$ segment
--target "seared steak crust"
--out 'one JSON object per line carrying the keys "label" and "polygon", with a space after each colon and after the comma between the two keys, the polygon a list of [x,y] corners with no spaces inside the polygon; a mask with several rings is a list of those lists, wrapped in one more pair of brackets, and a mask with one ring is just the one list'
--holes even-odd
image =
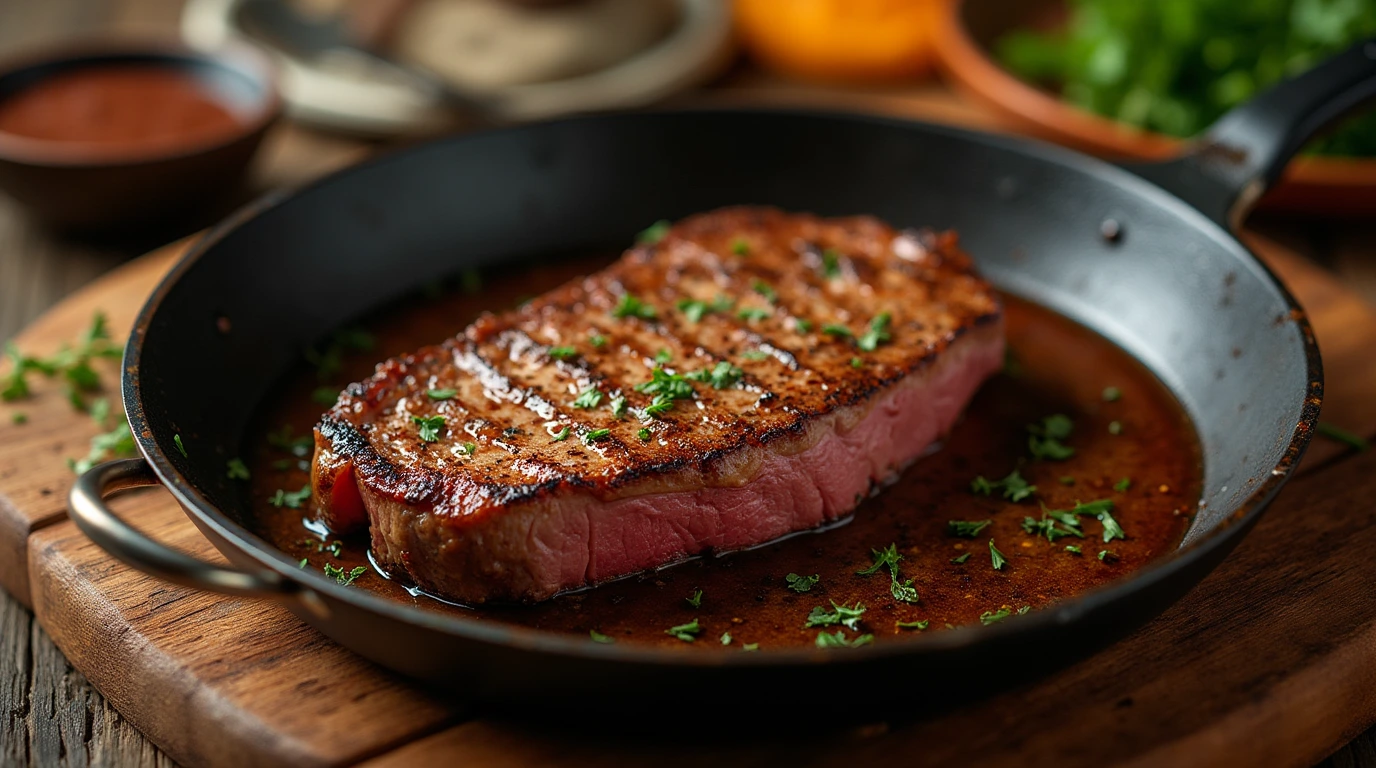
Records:
{"label": "seared steak crust", "polygon": [[[562,286],[509,313],[482,316],[456,338],[380,364],[372,378],[349,386],[317,426],[314,486],[322,517],[337,530],[370,522],[377,560],[429,590],[463,601],[544,599],[559,590],[610,578],[721,545],[748,545],[847,513],[859,499],[797,500],[813,512],[741,533],[691,532],[658,555],[598,552],[616,543],[590,544],[602,514],[648,500],[682,510],[674,526],[692,526],[693,504],[712,504],[710,489],[741,489],[825,440],[857,429],[880,403],[920,402],[898,391],[939,381],[942,401],[921,444],[885,445],[871,456],[880,466],[837,467],[863,486],[888,480],[945,429],[1002,355],[1001,311],[996,297],[949,234],[901,233],[870,217],[826,219],[762,208],[732,208],[690,217],[596,274]],[[417,419],[443,417],[433,441],[423,440]],[[656,549],[646,542],[622,542],[619,547]],[[578,517],[554,526],[546,517]]]}

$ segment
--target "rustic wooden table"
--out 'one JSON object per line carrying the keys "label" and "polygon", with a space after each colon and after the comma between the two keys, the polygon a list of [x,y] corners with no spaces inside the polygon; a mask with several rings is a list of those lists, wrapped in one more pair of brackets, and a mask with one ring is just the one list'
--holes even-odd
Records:
{"label": "rustic wooden table", "polygon": [[[172,762],[119,716],[70,664],[24,608],[0,589],[0,765],[72,765],[167,766]],[[0,341],[10,338],[37,315],[70,292],[126,260],[186,232],[149,233],[141,242],[103,243],[73,241],[38,228],[10,200],[0,197]],[[55,41],[109,32],[172,35],[182,0],[8,0],[0,3],[0,57]],[[1268,216],[1254,218],[1250,225],[1333,271],[1376,304],[1376,222],[1336,222]],[[255,170],[253,186],[257,190],[298,183],[357,160],[373,148],[366,144],[284,125],[272,134]],[[1376,731],[1375,727],[1332,755],[1324,765],[1376,767]],[[735,84],[754,85],[754,77],[735,75]],[[923,94],[903,94],[921,100]]]}

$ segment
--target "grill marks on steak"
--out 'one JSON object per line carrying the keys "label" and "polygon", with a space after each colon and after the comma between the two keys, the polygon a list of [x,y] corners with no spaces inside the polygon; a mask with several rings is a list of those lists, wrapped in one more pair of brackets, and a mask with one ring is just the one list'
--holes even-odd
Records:
{"label": "grill marks on steak", "polygon": [[[560,591],[670,562],[712,548],[740,548],[849,513],[871,484],[886,481],[947,430],[979,383],[1002,363],[1002,326],[998,300],[950,235],[900,233],[870,217],[827,219],[760,208],[733,208],[689,217],[654,244],[638,246],[604,270],[556,289],[514,311],[481,317],[453,340],[380,364],[371,379],[350,386],[317,426],[313,484],[322,518],[338,532],[370,522],[375,557],[431,592],[462,601],[539,600]],[[655,395],[634,389],[651,379],[659,350],[669,351],[669,374],[709,371],[723,361],[741,369],[739,379],[721,390],[701,381],[657,419],[644,414]],[[870,352],[858,349],[857,340],[881,312],[890,315],[889,339]],[[654,318],[612,316],[627,294],[653,308]],[[445,418],[436,442],[421,441],[414,416]],[[693,322],[679,304],[686,300],[722,307]],[[591,387],[603,393],[595,408],[573,406]],[[427,390],[455,390],[450,399],[432,400]],[[549,352],[571,346],[577,355],[557,360]],[[610,405],[619,396],[628,406],[619,419]],[[825,332],[828,325],[847,327],[850,337]],[[745,320],[742,309],[764,316]]]}

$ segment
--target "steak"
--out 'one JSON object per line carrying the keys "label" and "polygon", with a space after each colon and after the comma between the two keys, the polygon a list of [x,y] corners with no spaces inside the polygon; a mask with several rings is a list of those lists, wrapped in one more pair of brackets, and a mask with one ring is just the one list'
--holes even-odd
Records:
{"label": "steak", "polygon": [[949,233],[900,232],[871,217],[825,218],[741,206],[692,216],[631,249],[607,269],[566,284],[510,312],[483,315],[454,339],[378,365],[373,377],[349,386],[316,426],[312,482],[319,517],[336,533],[370,527],[373,556],[383,568],[435,595],[465,603],[537,600],[703,554],[743,549],[839,519],[919,457],[949,430],[981,382],[1003,365],[1003,326],[1000,302]]}

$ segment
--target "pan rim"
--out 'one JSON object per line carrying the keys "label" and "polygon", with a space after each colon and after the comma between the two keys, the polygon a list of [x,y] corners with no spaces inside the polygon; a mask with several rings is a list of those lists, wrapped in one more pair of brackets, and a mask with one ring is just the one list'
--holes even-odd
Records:
{"label": "pan rim", "polygon": [[[464,640],[542,654],[595,661],[694,668],[813,666],[817,664],[867,664],[895,657],[945,653],[1076,621],[1164,581],[1225,546],[1254,523],[1293,474],[1314,435],[1323,396],[1322,361],[1307,314],[1276,275],[1231,232],[1172,193],[1127,170],[1075,151],[1043,142],[894,117],[790,107],[690,107],[574,117],[440,138],[385,152],[294,189],[271,192],[241,208],[193,243],[147,298],[137,317],[124,352],[121,386],[125,410],[140,453],[190,518],[240,553],[285,580],[372,615]],[[146,416],[139,373],[145,336],[156,313],[183,276],[221,241],[256,218],[318,188],[346,182],[351,177],[441,144],[466,141],[498,133],[554,129],[561,125],[607,120],[682,115],[779,116],[797,119],[850,121],[921,131],[1021,154],[1125,188],[1187,220],[1193,219],[1201,232],[1250,261],[1285,303],[1300,338],[1305,357],[1306,389],[1301,395],[1300,415],[1279,461],[1224,522],[1199,539],[1122,578],[1007,622],[987,626],[965,625],[943,632],[910,636],[899,642],[876,643],[841,654],[808,647],[767,649],[760,653],[710,654],[634,644],[600,644],[578,636],[509,625],[487,619],[431,611],[341,586],[313,571],[305,571],[261,537],[217,508],[171,463],[168,450],[158,444]]]}

